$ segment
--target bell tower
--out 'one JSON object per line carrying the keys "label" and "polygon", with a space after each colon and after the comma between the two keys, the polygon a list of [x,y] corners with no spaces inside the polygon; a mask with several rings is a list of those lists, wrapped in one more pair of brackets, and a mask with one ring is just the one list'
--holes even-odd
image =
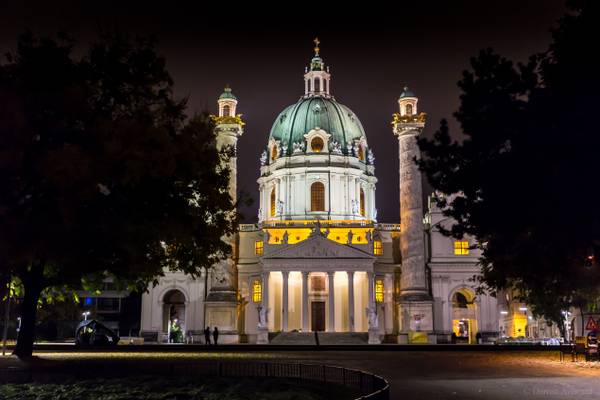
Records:
{"label": "bell tower", "polygon": [[307,67],[304,75],[305,85],[305,93],[304,97],[319,96],[330,97],[330,82],[331,76],[329,72],[329,67],[326,68],[323,60],[320,55],[320,42],[318,38],[314,38],[315,45],[314,50],[314,57],[311,59],[310,68]]}
{"label": "bell tower", "polygon": [[[205,305],[205,325],[212,327],[218,327],[224,343],[234,343],[239,341],[238,325],[238,295],[237,272],[235,259],[237,252],[236,246],[237,242],[235,235],[224,239],[232,246],[232,257],[222,261],[216,265],[209,271],[210,281],[210,286]],[[230,87],[226,87],[218,99],[218,115],[211,116],[215,122],[216,144],[219,150],[229,147],[233,149],[233,155],[227,162],[230,170],[229,187],[229,193],[234,203],[237,198],[237,140],[243,133],[244,123],[241,118],[241,114],[236,114],[237,100]]]}
{"label": "bell tower", "polygon": [[398,313],[400,321],[399,342],[405,343],[410,342],[435,341],[433,334],[433,303],[428,287],[425,260],[425,236],[423,221],[423,210],[421,174],[413,159],[421,157],[417,142],[417,138],[422,132],[425,126],[426,118],[426,113],[418,113],[418,98],[406,86],[398,100],[400,112],[393,115],[393,132],[399,141],[400,219],[401,230],[400,237],[400,243],[402,260],[400,301]]}

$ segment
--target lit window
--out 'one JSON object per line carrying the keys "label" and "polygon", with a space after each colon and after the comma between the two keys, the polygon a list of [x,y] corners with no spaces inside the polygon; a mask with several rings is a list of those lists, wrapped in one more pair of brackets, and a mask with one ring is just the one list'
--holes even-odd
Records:
{"label": "lit window", "polygon": [[319,153],[323,150],[324,146],[324,143],[321,137],[316,137],[311,140],[311,148],[313,152]]}
{"label": "lit window", "polygon": [[411,104],[407,104],[405,107],[406,112],[405,112],[407,116],[412,116],[413,112],[413,109]]}
{"label": "lit window", "polygon": [[311,211],[325,211],[325,188],[322,182],[316,182],[311,185]]}
{"label": "lit window", "polygon": [[375,298],[376,302],[381,303],[384,301],[384,284],[382,279],[376,279],[375,282]]}
{"label": "lit window", "polygon": [[364,161],[365,159],[365,148],[361,145],[360,144],[358,155],[358,157],[360,161]]}
{"label": "lit window", "polygon": [[258,303],[262,301],[262,284],[260,280],[259,279],[255,279],[253,283],[252,290],[252,299],[254,303]]}
{"label": "lit window", "polygon": [[382,241],[380,240],[375,240],[373,243],[373,249],[374,255],[382,255],[383,253]]}
{"label": "lit window", "polygon": [[360,215],[364,217],[366,213],[365,212],[365,195],[363,190],[361,187],[360,192]]}
{"label": "lit window", "polygon": [[263,241],[256,241],[255,244],[255,254],[258,255],[262,255],[264,250],[264,245]]}
{"label": "lit window", "polygon": [[276,197],[275,188],[273,188],[271,192],[270,199],[270,215],[271,217],[275,217],[276,213]]}
{"label": "lit window", "polygon": [[278,149],[276,145],[273,145],[271,153],[271,160],[274,161],[277,159],[278,153]]}
{"label": "lit window", "polygon": [[468,255],[469,253],[469,245],[468,241],[455,241],[454,244],[454,254],[457,255]]}

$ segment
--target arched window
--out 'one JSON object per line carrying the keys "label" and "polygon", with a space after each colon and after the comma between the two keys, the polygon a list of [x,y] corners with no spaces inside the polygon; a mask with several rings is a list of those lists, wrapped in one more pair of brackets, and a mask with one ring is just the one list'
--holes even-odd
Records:
{"label": "arched window", "polygon": [[311,141],[311,148],[313,152],[319,153],[323,150],[324,146],[324,143],[321,137],[314,137]]}
{"label": "arched window", "polygon": [[365,147],[362,145],[359,146],[358,157],[360,161],[365,161]]}
{"label": "arched window", "polygon": [[314,83],[315,88],[314,90],[315,92],[319,92],[320,90],[320,78],[315,78]]}
{"label": "arched window", "polygon": [[276,213],[276,197],[275,188],[273,188],[271,192],[270,199],[270,217],[275,217]]}
{"label": "arched window", "polygon": [[459,292],[456,292],[454,296],[453,306],[459,308],[468,308],[468,301],[466,297],[463,293]]}
{"label": "arched window", "polygon": [[311,211],[325,211],[325,188],[322,182],[316,182],[311,185]]}
{"label": "arched window", "polygon": [[407,116],[412,116],[413,112],[413,108],[411,104],[407,104],[405,107],[405,112]]}
{"label": "arched window", "polygon": [[278,154],[278,150],[277,145],[273,145],[271,153],[271,160],[274,161],[277,159]]}
{"label": "arched window", "polygon": [[363,190],[361,187],[360,192],[360,213],[363,218],[366,214],[365,209],[365,195]]}
{"label": "arched window", "polygon": [[230,107],[229,105],[225,105],[224,107],[223,105],[223,116],[230,116]]}

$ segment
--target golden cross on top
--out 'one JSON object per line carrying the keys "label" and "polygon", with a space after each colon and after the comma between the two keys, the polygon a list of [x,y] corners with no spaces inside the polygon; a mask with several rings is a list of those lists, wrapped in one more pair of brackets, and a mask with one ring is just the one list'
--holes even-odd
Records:
{"label": "golden cross on top", "polygon": [[316,57],[317,56],[319,56],[319,52],[320,50],[319,46],[320,42],[317,36],[314,40],[315,45],[314,49]]}

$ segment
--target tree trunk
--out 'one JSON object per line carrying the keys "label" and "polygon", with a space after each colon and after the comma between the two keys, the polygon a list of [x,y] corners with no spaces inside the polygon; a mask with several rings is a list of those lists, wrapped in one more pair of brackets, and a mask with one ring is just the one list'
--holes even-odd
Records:
{"label": "tree trunk", "polygon": [[[13,354],[20,358],[31,357],[33,350],[33,345],[35,337],[35,326],[38,300],[43,289],[42,278],[42,273],[37,273],[33,271],[27,278],[22,280],[24,288],[24,296],[21,308],[21,326],[18,335],[17,343]],[[38,275],[37,280],[35,275]]]}

